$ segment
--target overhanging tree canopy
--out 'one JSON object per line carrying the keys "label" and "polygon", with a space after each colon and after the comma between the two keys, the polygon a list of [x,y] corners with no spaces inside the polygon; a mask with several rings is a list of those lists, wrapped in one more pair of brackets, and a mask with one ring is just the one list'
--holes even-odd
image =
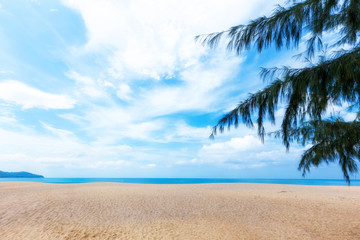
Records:
{"label": "overhanging tree canopy", "polygon": [[[296,141],[304,145],[311,142],[312,147],[305,151],[302,155],[298,169],[303,171],[303,176],[310,170],[311,166],[318,166],[322,163],[338,162],[346,180],[350,184],[350,175],[357,172],[357,162],[360,158],[360,69],[360,47],[359,42],[360,20],[360,0],[308,0],[306,1],[294,1],[287,7],[278,6],[270,17],[261,17],[252,21],[248,24],[235,26],[226,31],[197,36],[199,40],[211,47],[216,47],[222,37],[226,39],[228,49],[239,54],[253,46],[260,52],[266,48],[274,45],[277,49],[297,47],[301,41],[306,41],[306,54],[309,59],[318,59],[318,63],[302,68],[292,68],[288,67],[263,69],[260,77],[271,82],[266,88],[251,95],[230,112],[225,115],[213,128],[211,137],[215,136],[218,131],[223,132],[226,127],[237,127],[240,121],[250,127],[254,126],[253,119],[255,115],[259,135],[263,141],[265,135],[264,120],[268,119],[275,124],[275,112],[279,104],[286,104],[284,116],[282,122],[281,129],[274,133],[275,137],[280,137],[288,150],[291,142]],[[340,116],[323,119],[326,115],[328,107],[335,104],[351,106],[351,110],[357,113],[356,118],[351,121],[346,121]],[[329,58],[324,58],[320,53],[327,44],[323,43],[324,35],[334,35],[330,38],[337,40],[330,47],[333,56]],[[307,35],[308,39],[302,40],[303,34]]]}

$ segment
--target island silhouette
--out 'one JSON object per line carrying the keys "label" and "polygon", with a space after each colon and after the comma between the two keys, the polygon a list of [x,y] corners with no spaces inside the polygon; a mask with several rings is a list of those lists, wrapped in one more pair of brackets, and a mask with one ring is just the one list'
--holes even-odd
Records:
{"label": "island silhouette", "polygon": [[0,171],[0,178],[44,178],[44,176],[31,173],[23,171],[19,172],[8,172]]}

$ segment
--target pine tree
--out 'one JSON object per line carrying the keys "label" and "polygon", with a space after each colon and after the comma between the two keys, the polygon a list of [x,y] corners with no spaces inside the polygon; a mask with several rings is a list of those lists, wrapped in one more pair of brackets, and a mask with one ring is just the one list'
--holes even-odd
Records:
{"label": "pine tree", "polygon": [[[306,57],[311,60],[317,60],[317,63],[303,68],[293,68],[289,67],[262,69],[260,77],[270,83],[265,89],[252,94],[219,120],[210,137],[214,137],[219,131],[223,132],[225,128],[236,127],[242,122],[249,127],[253,127],[255,117],[259,136],[263,141],[266,134],[263,121],[268,120],[275,125],[275,112],[279,104],[285,105],[285,111],[280,130],[269,134],[282,139],[284,145],[288,150],[292,142],[312,145],[302,155],[298,168],[305,175],[312,166],[316,167],[323,163],[338,162],[347,182],[350,183],[350,175],[358,171],[357,162],[360,158],[360,101],[360,47],[359,42],[360,20],[360,0],[307,0],[305,1],[293,1],[284,7],[278,6],[270,17],[259,17],[245,25],[234,26],[224,31],[195,37],[211,47],[216,47],[222,37],[226,41],[228,50],[241,54],[245,50],[255,46],[259,52],[274,45],[277,49],[298,47],[301,42],[306,42]],[[345,121],[340,115],[328,117],[327,110],[332,105],[349,106],[347,110],[357,112],[357,117],[351,121]],[[335,43],[331,45],[323,42],[324,36],[331,35]],[[326,58],[322,53],[326,45],[331,51],[331,57]]]}

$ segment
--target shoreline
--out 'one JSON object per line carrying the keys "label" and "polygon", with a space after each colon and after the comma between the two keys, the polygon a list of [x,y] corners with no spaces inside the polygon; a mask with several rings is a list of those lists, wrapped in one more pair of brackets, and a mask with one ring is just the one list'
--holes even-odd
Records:
{"label": "shoreline", "polygon": [[360,180],[354,179],[351,181],[350,185],[343,179],[267,179],[245,178],[176,178],[43,178],[39,179],[29,178],[0,178],[0,182],[35,182],[63,184],[84,183],[95,183],[99,182],[106,183],[110,182],[123,183],[148,184],[195,184],[238,183],[248,183],[271,184],[293,185],[316,186],[360,186]]}
{"label": "shoreline", "polygon": [[331,239],[360,239],[360,187],[336,186],[322,186],[246,183],[177,184],[97,183],[51,184],[35,182],[0,182],[0,239],[164,239]]}
{"label": "shoreline", "polygon": [[83,185],[90,184],[88,185],[95,184],[109,184],[130,185],[153,186],[189,186],[196,185],[194,186],[210,185],[208,186],[215,185],[267,185],[272,186],[270,185],[281,186],[288,186],[311,187],[333,187],[348,188],[348,187],[355,188],[359,188],[360,190],[360,185],[316,185],[298,184],[294,184],[272,183],[261,183],[237,182],[233,182],[227,183],[229,182],[221,183],[223,182],[217,183],[219,182],[213,183],[159,183],[161,184],[155,183],[145,183],[113,182],[71,182],[67,183],[49,182],[42,182],[22,181],[0,181],[0,188],[2,184],[34,184],[57,185]]}

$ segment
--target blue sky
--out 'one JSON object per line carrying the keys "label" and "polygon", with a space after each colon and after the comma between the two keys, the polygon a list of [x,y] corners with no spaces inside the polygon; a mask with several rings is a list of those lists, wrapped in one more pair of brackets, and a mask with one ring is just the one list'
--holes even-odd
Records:
{"label": "blue sky", "polygon": [[[258,77],[260,66],[302,65],[292,58],[296,51],[276,52],[273,48],[259,54],[252,50],[237,56],[225,51],[223,47],[211,49],[194,41],[194,36],[221,30],[271,12],[277,1],[238,1],[234,0],[218,1],[198,0],[194,1],[140,0],[123,1],[67,0],[60,1],[22,0],[17,1],[7,0],[0,3],[0,171],[29,171],[51,177],[213,177],[236,178],[302,178],[296,167],[304,147],[295,145],[287,152],[278,140],[266,139],[263,145],[256,135],[256,130],[241,126],[237,129],[220,135],[213,141],[209,140],[211,128],[221,116],[252,92],[266,86]],[[342,178],[341,172],[335,164],[314,169],[308,178]],[[283,109],[278,109],[277,117],[281,119]],[[269,131],[277,128],[269,125]]]}

